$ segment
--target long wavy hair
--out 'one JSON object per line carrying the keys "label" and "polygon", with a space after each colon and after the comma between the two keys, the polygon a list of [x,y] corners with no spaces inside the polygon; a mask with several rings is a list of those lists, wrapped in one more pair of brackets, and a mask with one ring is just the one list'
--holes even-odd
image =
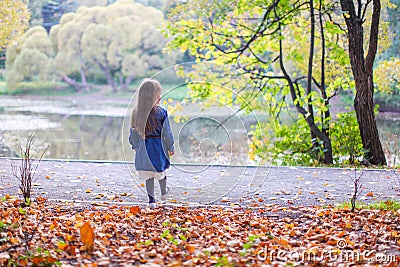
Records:
{"label": "long wavy hair", "polygon": [[131,128],[135,129],[142,139],[145,139],[146,133],[152,132],[156,129],[158,124],[155,116],[155,112],[159,105],[161,94],[162,89],[161,85],[157,80],[149,79],[145,79],[139,87],[138,92],[136,105],[134,106],[131,117]]}

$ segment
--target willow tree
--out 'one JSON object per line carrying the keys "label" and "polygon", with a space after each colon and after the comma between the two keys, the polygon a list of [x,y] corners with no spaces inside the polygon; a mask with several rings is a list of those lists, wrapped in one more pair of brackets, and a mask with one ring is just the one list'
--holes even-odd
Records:
{"label": "willow tree", "polygon": [[127,89],[132,80],[146,75],[153,71],[161,69],[171,63],[172,57],[163,54],[162,50],[166,42],[159,30],[164,20],[162,12],[152,7],[147,7],[129,0],[119,2],[106,6],[81,7],[74,13],[65,14],[61,19],[60,24],[51,29],[51,38],[57,50],[56,64],[64,73],[64,79],[75,73],[79,73],[83,86],[90,71],[98,70],[103,74],[113,91],[117,91],[118,87],[123,90]]}
{"label": "willow tree", "polygon": [[20,82],[28,81],[43,81],[48,80],[51,66],[50,65],[51,59],[54,55],[54,53],[51,42],[46,30],[41,26],[36,26],[31,28],[25,33],[22,36],[19,40],[7,49],[6,54],[6,76],[7,86],[12,89]]}
{"label": "willow tree", "polygon": [[[204,84],[192,86],[196,95],[206,97],[212,94],[218,94],[212,84],[219,83],[232,89],[233,96],[226,99],[234,99],[246,109],[264,109],[279,123],[278,116],[284,108],[289,109],[289,103],[286,99],[287,95],[291,99],[291,103],[309,129],[310,136],[307,150],[301,153],[310,153],[317,152],[314,158],[323,163],[333,163],[332,146],[330,134],[330,100],[340,88],[349,86],[348,79],[349,72],[347,68],[348,62],[344,49],[340,46],[343,42],[342,31],[335,22],[334,5],[321,1],[298,1],[280,0],[258,1],[208,1],[196,0],[180,5],[172,11],[166,30],[167,35],[171,38],[170,47],[187,51],[199,60],[212,60],[219,66],[218,70],[203,68],[194,65],[195,71],[190,72],[191,78],[197,79],[201,76],[211,84],[207,88]],[[330,65],[330,71],[325,67],[328,61]]]}
{"label": "willow tree", "polygon": [[[375,0],[365,1],[340,0],[340,3],[347,27],[347,32],[349,48],[349,55],[356,87],[356,93],[354,101],[354,106],[356,113],[360,131],[363,146],[366,151],[366,160],[375,165],[386,165],[386,158],[380,141],[374,111],[374,103],[373,98],[374,90],[373,67],[378,47],[379,31],[381,8],[381,0]],[[365,26],[365,21],[370,21],[370,28],[367,36]],[[372,15],[367,19],[367,11],[372,2]],[[367,47],[367,52],[364,51],[365,38],[368,38]]]}

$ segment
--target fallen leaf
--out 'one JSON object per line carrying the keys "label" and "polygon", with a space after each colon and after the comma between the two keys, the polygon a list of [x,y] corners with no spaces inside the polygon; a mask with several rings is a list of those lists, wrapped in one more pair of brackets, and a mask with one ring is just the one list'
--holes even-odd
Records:
{"label": "fallen leaf", "polygon": [[130,207],[130,213],[134,215],[136,214],[140,214],[141,212],[141,210],[139,206],[132,206],[134,207]]}
{"label": "fallen leaf", "polygon": [[80,228],[80,232],[81,240],[84,245],[88,251],[93,252],[94,241],[95,239],[95,234],[93,229],[90,225],[90,223],[86,221]]}

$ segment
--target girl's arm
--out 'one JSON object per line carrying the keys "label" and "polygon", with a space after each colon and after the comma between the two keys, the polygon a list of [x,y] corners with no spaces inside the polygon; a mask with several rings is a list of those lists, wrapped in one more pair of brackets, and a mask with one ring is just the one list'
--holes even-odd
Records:
{"label": "girl's arm", "polygon": [[166,112],[166,116],[163,124],[162,133],[163,142],[167,151],[171,154],[173,154],[174,150],[174,139],[173,135],[169,121],[167,111],[164,112]]}
{"label": "girl's arm", "polygon": [[133,129],[131,127],[130,132],[129,139],[129,143],[132,145],[132,149],[136,149],[137,148],[140,141],[140,137],[138,133]]}

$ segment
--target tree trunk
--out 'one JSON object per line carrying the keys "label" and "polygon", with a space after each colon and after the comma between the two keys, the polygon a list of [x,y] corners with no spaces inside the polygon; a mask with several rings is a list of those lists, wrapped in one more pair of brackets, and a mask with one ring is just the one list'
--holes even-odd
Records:
{"label": "tree trunk", "polygon": [[323,162],[327,164],[333,164],[333,154],[331,141],[328,135],[322,132],[315,123],[314,118],[307,113],[306,109],[305,109],[295,100],[299,97],[296,92],[293,81],[290,76],[285,67],[283,62],[283,58],[282,39],[279,39],[279,47],[280,55],[279,60],[280,68],[286,81],[287,81],[292,99],[297,111],[301,114],[306,121],[310,129],[312,136],[316,136],[320,140],[323,142],[324,157]]}
{"label": "tree trunk", "polygon": [[117,92],[118,91],[117,86],[112,76],[111,72],[108,68],[102,67],[100,68],[102,69],[108,83],[111,87],[113,92]]}
{"label": "tree trunk", "polygon": [[121,90],[126,91],[128,91],[129,87],[129,86],[133,80],[134,79],[134,75],[130,75],[126,77],[124,82],[123,83],[121,87]]}
{"label": "tree trunk", "polygon": [[85,91],[89,91],[90,89],[88,85],[87,84],[85,85],[81,83],[74,80],[64,73],[60,72],[58,72],[58,74],[62,79],[65,82],[76,89],[78,92]]}
{"label": "tree trunk", "polygon": [[113,92],[117,92],[118,91],[116,83],[114,80],[114,78],[111,72],[111,70],[108,64],[109,63],[101,64],[96,58],[94,61],[100,68],[103,72],[107,81],[107,82],[111,87]]}
{"label": "tree trunk", "polygon": [[368,162],[374,165],[386,165],[386,159],[381,144],[375,119],[373,97],[374,88],[373,81],[373,63],[376,54],[377,48],[379,24],[380,10],[380,0],[373,0],[373,11],[367,57],[364,57],[364,31],[363,26],[364,18],[360,7],[357,12],[354,4],[352,0],[340,0],[341,6],[345,19],[348,31],[349,53],[352,70],[354,76],[356,88],[356,95],[354,101],[354,106],[360,131],[363,147],[366,151],[365,158]]}
{"label": "tree trunk", "polygon": [[81,51],[79,54],[80,62],[80,73],[82,86],[83,86],[85,91],[90,91],[90,88],[88,84],[87,83],[86,75],[85,71],[85,67]]}

